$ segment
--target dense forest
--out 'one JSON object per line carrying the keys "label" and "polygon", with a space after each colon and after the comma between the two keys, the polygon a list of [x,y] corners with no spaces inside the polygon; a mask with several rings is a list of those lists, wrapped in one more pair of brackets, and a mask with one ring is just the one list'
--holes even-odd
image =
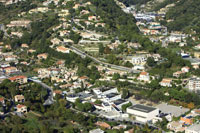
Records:
{"label": "dense forest", "polygon": [[165,0],[163,1],[158,3],[154,6],[155,7],[151,9],[155,11],[161,10],[160,9],[165,7],[170,4],[174,3],[179,0]]}
{"label": "dense forest", "polygon": [[28,1],[18,2],[20,3],[4,6],[0,1],[0,11],[1,9],[0,17],[0,21],[3,22],[11,18],[16,16],[16,12],[24,12],[29,11],[29,10],[37,7],[37,5],[35,4],[29,4],[34,1],[30,0],[26,0]]}
{"label": "dense forest", "polygon": [[118,37],[120,41],[139,42],[143,47],[148,48],[146,47],[151,47],[152,45],[151,41],[148,38],[141,35],[137,26],[136,25],[136,21],[134,17],[130,14],[125,14],[127,13],[123,12],[119,6],[117,6],[114,0],[108,0],[110,1],[104,0],[90,0],[88,1],[92,2],[95,7],[91,7],[91,10],[93,10],[93,12],[102,18],[105,23],[106,23],[108,27],[107,27],[111,34],[113,34],[113,36],[117,36]]}
{"label": "dense forest", "polygon": [[144,4],[150,1],[151,0],[118,0],[123,3],[127,6],[139,4]]}
{"label": "dense forest", "polygon": [[200,16],[199,18],[200,10],[200,1],[198,0],[180,0],[180,1],[176,3],[175,7],[172,8],[167,12],[166,17],[168,19],[170,19],[175,20],[167,24],[167,26],[169,29],[170,30],[180,30],[189,31],[194,28],[197,33],[200,33]]}

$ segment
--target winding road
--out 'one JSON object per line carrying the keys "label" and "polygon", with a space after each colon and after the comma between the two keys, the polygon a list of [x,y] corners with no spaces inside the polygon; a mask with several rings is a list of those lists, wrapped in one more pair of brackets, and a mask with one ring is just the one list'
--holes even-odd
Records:
{"label": "winding road", "polygon": [[86,58],[87,57],[91,59],[95,62],[104,66],[105,66],[115,69],[119,70],[124,71],[135,73],[140,73],[140,71],[131,69],[131,68],[126,67],[122,66],[120,66],[112,64],[106,63],[101,61],[96,58],[94,58],[94,57],[89,55],[75,47],[70,45],[67,43],[63,42],[63,44],[68,46],[72,51],[79,55],[83,58]]}
{"label": "winding road", "polygon": [[43,104],[44,106],[53,104],[54,103],[53,96],[53,89],[52,88],[41,81],[37,79],[29,78],[27,79],[41,85],[42,87],[46,88],[48,93],[48,97]]}

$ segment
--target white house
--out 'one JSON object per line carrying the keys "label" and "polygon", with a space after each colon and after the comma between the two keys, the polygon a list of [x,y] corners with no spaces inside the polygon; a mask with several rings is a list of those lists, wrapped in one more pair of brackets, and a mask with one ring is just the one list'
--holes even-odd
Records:
{"label": "white house", "polygon": [[186,129],[182,126],[182,123],[175,121],[173,121],[167,124],[167,129],[169,129],[175,132],[182,132]]}
{"label": "white house", "polygon": [[16,60],[16,56],[14,55],[7,55],[9,56],[5,56],[5,61],[15,61]]}
{"label": "white house", "polygon": [[15,98],[15,102],[25,102],[25,99],[23,95],[15,95],[14,100]]}
{"label": "white house", "polygon": [[136,120],[146,123],[146,122],[150,121],[159,114],[159,109],[143,105],[137,104],[132,106],[128,108],[127,109],[127,113],[128,113],[135,116],[136,118]]}
{"label": "white house", "polygon": [[16,112],[22,113],[26,113],[27,111],[27,107],[24,105],[18,104],[16,108],[17,109]]}
{"label": "white house", "polygon": [[149,82],[150,80],[150,78],[149,73],[145,72],[141,72],[138,78],[137,79],[141,81]]}
{"label": "white house", "polygon": [[176,71],[178,72],[174,72],[173,75],[173,76],[178,78],[179,77],[184,73],[181,71]]}
{"label": "white house", "polygon": [[145,64],[147,59],[146,55],[139,55],[141,56],[136,56],[132,57],[132,64],[137,65],[141,64]]}
{"label": "white house", "polygon": [[94,130],[90,130],[89,133],[104,133],[104,131],[100,129],[92,129]]}
{"label": "white house", "polygon": [[187,67],[183,67],[182,66],[181,71],[185,73],[189,72],[190,68],[186,66]]}
{"label": "white house", "polygon": [[67,100],[74,103],[76,100],[77,98],[78,100],[79,96],[74,94],[71,94],[66,96],[66,100]]}
{"label": "white house", "polygon": [[59,52],[66,53],[70,53],[70,49],[63,46],[59,46],[55,49]]}
{"label": "white house", "polygon": [[172,86],[171,82],[172,84],[172,79],[169,79],[166,78],[162,79],[162,81],[160,83],[161,86],[168,87],[172,87]]}
{"label": "white house", "polygon": [[95,16],[89,16],[88,19],[90,21],[96,21],[97,19],[97,17]]}

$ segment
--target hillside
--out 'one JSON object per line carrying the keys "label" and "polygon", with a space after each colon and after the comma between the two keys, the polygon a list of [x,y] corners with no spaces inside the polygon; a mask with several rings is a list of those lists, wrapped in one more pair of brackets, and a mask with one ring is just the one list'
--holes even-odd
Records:
{"label": "hillside", "polygon": [[91,0],[90,2],[96,7],[90,7],[90,11],[91,10],[93,9],[97,15],[101,17],[103,20],[108,26],[107,28],[109,29],[111,34],[118,37],[120,41],[137,42],[139,42],[145,48],[150,47],[152,44],[149,39],[148,39],[142,35],[141,34],[137,26],[136,25],[136,21],[134,17],[130,14],[127,14],[121,10],[119,6],[118,7],[114,0],[108,0],[110,1],[104,0]]}
{"label": "hillside", "polygon": [[127,6],[139,4],[140,6],[140,4],[144,4],[152,0],[118,0],[123,3]]}
{"label": "hillside", "polygon": [[190,31],[188,30],[193,29],[198,33],[200,33],[200,15],[199,17],[200,11],[200,0],[180,0],[180,1],[176,3],[175,7],[174,7],[168,11],[166,15],[166,19],[170,19],[175,20],[167,24],[167,26],[169,29],[170,30],[179,30]]}
{"label": "hillside", "polygon": [[[136,23],[136,20],[132,16],[125,13],[121,10],[119,6],[117,6],[114,0],[108,0],[110,1],[104,0],[94,0],[96,1],[91,1],[95,6],[95,13],[101,17],[104,21],[105,23],[109,25],[109,27],[108,27],[112,33],[116,33],[119,37],[126,39],[130,41],[132,37],[130,36],[133,34],[138,34],[139,32],[139,31],[135,23]],[[127,33],[132,33],[130,34],[125,34]],[[93,7],[90,7],[91,11],[92,10],[91,8]]]}

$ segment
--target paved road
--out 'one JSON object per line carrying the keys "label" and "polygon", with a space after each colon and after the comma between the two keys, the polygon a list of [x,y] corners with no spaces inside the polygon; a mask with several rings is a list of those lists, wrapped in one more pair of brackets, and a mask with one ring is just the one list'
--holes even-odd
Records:
{"label": "paved road", "polygon": [[67,44],[68,43],[63,43],[68,46],[69,46],[72,51],[84,58],[87,57],[88,57],[93,60],[93,61],[102,65],[105,66],[115,69],[123,71],[131,72],[135,73],[139,73],[141,71],[131,69],[131,68],[120,66],[116,65],[103,62],[97,59],[92,56],[89,55],[75,47]]}
{"label": "paved road", "polygon": [[46,105],[50,105],[54,103],[53,96],[53,89],[52,88],[41,81],[36,79],[30,78],[27,79],[41,85],[43,87],[47,89],[48,93],[48,97],[44,103],[43,102],[44,107]]}

